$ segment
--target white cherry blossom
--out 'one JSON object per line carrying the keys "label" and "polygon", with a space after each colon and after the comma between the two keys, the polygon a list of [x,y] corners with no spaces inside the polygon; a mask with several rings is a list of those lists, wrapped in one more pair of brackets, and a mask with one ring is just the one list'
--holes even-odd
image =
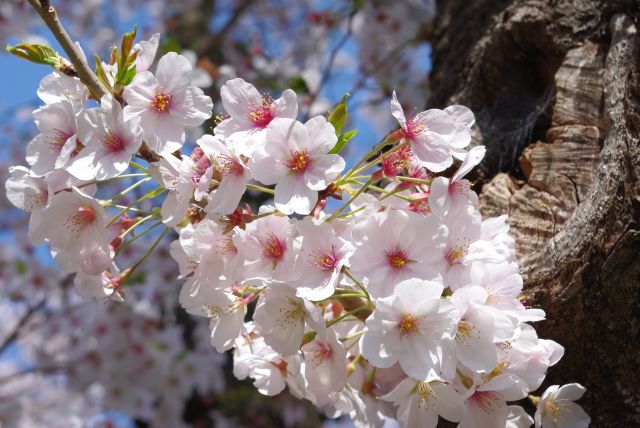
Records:
{"label": "white cherry blossom", "polygon": [[137,74],[131,83],[124,89],[123,96],[128,105],[124,109],[124,115],[125,121],[134,117],[141,117],[140,125],[144,131],[146,140],[153,151],[160,154],[173,152],[181,147],[185,140],[185,127],[193,127],[198,126],[211,117],[213,105],[211,98],[205,95],[201,89],[191,84],[191,77],[192,67],[188,60],[174,52],[169,52],[159,60],[155,75],[148,71]]}
{"label": "white cherry blossom", "polygon": [[266,128],[276,118],[296,119],[298,111],[297,98],[295,92],[290,89],[285,90],[280,98],[274,101],[268,96],[261,95],[253,85],[240,78],[236,78],[228,81],[221,87],[220,94],[223,106],[229,117],[220,122],[214,129],[214,134],[233,139],[238,146],[240,155],[251,156],[254,150],[261,147],[265,144]]}
{"label": "white cherry blossom", "polygon": [[341,173],[345,166],[344,160],[338,154],[328,154],[337,141],[334,128],[323,116],[317,116],[303,124],[291,119],[277,119],[272,121],[267,128],[265,145],[253,153],[249,166],[255,178],[265,184],[276,184],[274,197],[276,208],[286,214],[309,214],[317,202],[318,191],[323,190]]}
{"label": "white cherry blossom", "polygon": [[105,180],[122,174],[129,166],[132,155],[137,152],[142,143],[142,130],[139,126],[140,118],[136,116],[124,121],[121,105],[111,95],[104,95],[101,100],[101,108],[86,110],[83,120],[87,122],[86,133],[81,138],[85,146],[71,162],[67,169],[69,173],[82,180],[90,180],[94,179]]}
{"label": "white cherry blossom", "polygon": [[577,383],[573,383],[562,386],[556,385],[550,386],[542,395],[537,405],[535,416],[535,428],[587,428],[590,424],[591,420],[581,406],[574,402],[578,400],[583,396],[586,390],[583,386]]}
{"label": "white cherry blossom", "polygon": [[409,279],[398,284],[395,288],[392,296],[375,300],[376,310],[366,322],[368,329],[360,343],[360,350],[363,356],[376,367],[387,368],[398,362],[407,375],[419,380],[426,381],[444,378],[449,380],[453,375],[454,368],[450,355],[455,348],[456,323],[459,316],[454,305],[442,298],[443,287],[440,282]]}
{"label": "white cherry blossom", "polygon": [[386,297],[392,294],[394,287],[403,280],[411,278],[434,279],[440,275],[437,269],[438,261],[442,259],[448,228],[437,222],[435,217],[423,217],[411,212],[390,209],[376,214],[367,219],[360,232],[364,235],[364,240],[356,249],[350,260],[352,272],[366,280],[373,296],[378,297]]}
{"label": "white cherry blossom", "polygon": [[406,428],[417,427],[436,428],[438,421],[438,416],[453,422],[461,421],[465,413],[464,402],[452,386],[438,381],[420,381],[407,377],[394,390],[380,397],[381,400],[391,401],[397,407],[397,419],[401,427]]}

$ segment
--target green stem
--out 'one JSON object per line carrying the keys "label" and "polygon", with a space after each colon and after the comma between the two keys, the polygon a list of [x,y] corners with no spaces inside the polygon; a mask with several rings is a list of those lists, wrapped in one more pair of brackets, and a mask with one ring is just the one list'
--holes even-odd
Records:
{"label": "green stem", "polygon": [[154,229],[158,226],[164,224],[161,222],[157,222],[150,226],[146,229],[141,232],[137,235],[133,237],[128,241],[121,245],[116,252],[118,254],[125,249],[131,245],[137,240],[141,237],[145,235],[149,232]]}
{"label": "green stem", "polygon": [[148,169],[137,163],[133,161],[130,161],[129,164],[132,168],[139,170],[147,174],[148,174]]}
{"label": "green stem", "polygon": [[352,202],[366,190],[368,186],[369,186],[373,183],[373,179],[369,179],[350,199],[333,213],[328,217],[325,221],[329,222],[333,220],[341,214]]}
{"label": "green stem", "polygon": [[136,222],[125,231],[119,235],[123,238],[131,232],[137,227],[145,223],[151,219],[155,217],[153,214],[145,217]]}
{"label": "green stem", "polygon": [[363,292],[366,296],[367,300],[371,301],[370,295],[362,283],[350,272],[349,268],[345,267],[343,269],[343,273],[357,285]]}
{"label": "green stem", "polygon": [[[131,275],[149,256],[157,246],[164,237],[171,229],[167,227],[164,230],[152,245],[150,246],[142,257],[132,265],[127,274],[127,277],[131,276]],[[140,236],[139,234],[136,238]]]}
{"label": "green stem", "polygon": [[137,182],[120,192],[110,199],[103,202],[103,206],[109,206],[113,203],[112,202],[119,199],[136,188],[147,182],[152,179],[150,178],[152,177],[147,177]]}
{"label": "green stem", "polygon": [[410,182],[419,184],[430,185],[431,181],[410,177],[400,176],[396,176],[395,179],[402,181]]}
{"label": "green stem", "polygon": [[277,209],[272,211],[267,212],[260,214],[254,215],[252,216],[252,220],[256,220],[262,218],[278,213]]}
{"label": "green stem", "polygon": [[355,333],[345,337],[343,337],[339,339],[341,342],[345,342],[349,340],[360,336],[367,332],[366,328]]}
{"label": "green stem", "polygon": [[276,192],[272,189],[257,185],[250,184],[246,184],[247,188],[250,189],[266,193],[274,195],[275,193]]}
{"label": "green stem", "polygon": [[107,228],[112,224],[126,212],[129,211],[148,215],[153,213],[148,211],[144,211],[133,207],[143,201],[157,196],[166,191],[166,189],[160,188],[156,188],[147,193],[133,202],[129,206],[115,205],[115,204],[110,206],[121,209],[115,216],[110,219],[106,226]]}
{"label": "green stem", "polygon": [[148,175],[146,174],[140,173],[138,174],[125,174],[114,177],[109,179],[103,180],[93,180],[82,184],[76,187],[81,188],[94,184],[99,184],[106,183],[120,179],[132,178],[137,177],[144,177]]}
{"label": "green stem", "polygon": [[326,324],[326,327],[330,327],[335,324],[340,322],[350,316],[351,316],[356,313],[369,308],[369,304],[365,304],[345,313],[339,317],[331,321]]}

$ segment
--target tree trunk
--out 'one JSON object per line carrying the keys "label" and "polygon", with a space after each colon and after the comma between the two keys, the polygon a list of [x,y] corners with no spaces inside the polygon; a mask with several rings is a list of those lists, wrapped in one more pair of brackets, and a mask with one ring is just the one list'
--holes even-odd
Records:
{"label": "tree trunk", "polygon": [[432,95],[429,106],[440,107],[454,103],[467,105],[478,114],[473,144],[484,144],[489,151],[476,177],[480,189],[480,209],[484,216],[508,214],[525,283],[525,293],[530,305],[545,309],[548,319],[536,326],[541,337],[554,339],[567,348],[562,362],[550,369],[546,385],[580,382],[589,390],[580,402],[592,418],[594,427],[640,427],[640,387],[636,377],[640,371],[640,102],[640,37],[636,30],[640,16],[639,1],[574,0],[442,0],[439,4],[433,47]]}

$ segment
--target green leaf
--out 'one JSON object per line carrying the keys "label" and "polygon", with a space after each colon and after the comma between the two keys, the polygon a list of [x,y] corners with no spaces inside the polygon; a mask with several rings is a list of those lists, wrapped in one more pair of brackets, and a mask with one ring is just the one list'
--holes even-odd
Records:
{"label": "green leaf", "polygon": [[336,144],[329,153],[330,154],[338,154],[352,138],[356,135],[358,131],[357,129],[353,129],[353,130],[347,132],[340,135]]}
{"label": "green leaf", "polygon": [[336,135],[340,133],[346,121],[348,114],[346,103],[346,99],[350,94],[346,93],[342,96],[341,100],[335,108],[331,113],[328,120],[334,127],[336,131]]}
{"label": "green leaf", "polygon": [[7,45],[7,51],[19,57],[35,63],[49,65],[53,67],[58,67],[62,64],[62,59],[58,54],[58,53],[51,48],[45,45],[23,43],[12,47],[12,46]]}
{"label": "green leaf", "polygon": [[121,52],[123,59],[127,59],[132,48],[135,37],[136,37],[137,27],[138,26],[134,25],[133,31],[129,33],[124,33],[121,46]]}
{"label": "green leaf", "polygon": [[135,65],[131,67],[130,67],[122,77],[120,83],[125,86],[131,83],[136,74],[136,67]]}
{"label": "green leaf", "polygon": [[111,89],[111,85],[108,77],[104,68],[102,64],[102,62],[98,55],[94,54],[94,56],[96,63],[96,69],[95,71],[98,78],[105,87]]}

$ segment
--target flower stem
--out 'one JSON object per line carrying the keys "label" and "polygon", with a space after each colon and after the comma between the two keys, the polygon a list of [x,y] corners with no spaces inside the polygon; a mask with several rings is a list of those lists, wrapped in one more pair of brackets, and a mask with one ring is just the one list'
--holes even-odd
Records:
{"label": "flower stem", "polygon": [[[132,266],[128,271],[126,276],[129,277],[149,256],[157,246],[164,237],[171,229],[166,226],[164,230],[160,235],[154,242],[147,250],[143,256],[137,261]],[[143,234],[136,236],[137,238]]]}
{"label": "flower stem", "polygon": [[341,342],[345,342],[351,339],[356,338],[364,334],[368,330],[364,329],[345,337],[343,337],[339,339]]}
{"label": "flower stem", "polygon": [[356,313],[366,309],[370,309],[370,307],[367,303],[356,308],[344,313],[344,314],[326,324],[326,327],[330,327],[335,324],[340,322],[350,316],[351,316]]}
{"label": "flower stem", "polygon": [[276,192],[272,189],[265,187],[257,185],[250,184],[246,184],[247,188],[258,191],[274,195],[275,193]]}
{"label": "flower stem", "polygon": [[117,249],[116,253],[119,254],[123,250],[131,245],[138,239],[157,227],[158,226],[164,224],[161,222],[157,222],[147,228],[141,232],[137,235],[133,237],[128,241],[127,241]]}
{"label": "flower stem", "polygon": [[143,218],[136,222],[125,231],[119,235],[121,236],[119,237],[123,238],[137,227],[145,223],[155,217],[153,214],[152,214]]}
{"label": "flower stem", "polygon": [[373,179],[369,179],[349,200],[328,217],[325,221],[329,222],[333,220],[341,214],[355,199],[359,196],[373,183]]}
{"label": "flower stem", "polygon": [[103,206],[109,206],[111,205],[113,201],[115,201],[119,199],[136,188],[147,182],[151,180],[151,177],[146,177],[130,186],[117,194],[115,196],[108,200],[103,202]]}
{"label": "flower stem", "polygon": [[106,225],[107,228],[112,224],[126,212],[129,211],[145,214],[151,214],[150,212],[137,209],[133,207],[143,201],[154,197],[159,195],[167,189],[157,188],[147,193],[127,206],[117,205],[113,204],[109,206],[122,209],[113,217],[112,217]]}
{"label": "flower stem", "polygon": [[114,181],[120,179],[132,178],[137,177],[145,177],[149,174],[139,173],[136,173],[132,174],[125,174],[110,178],[111,179],[101,180],[93,180],[82,184],[76,187],[81,188],[94,184],[100,184],[109,182]]}
{"label": "flower stem", "polygon": [[133,161],[130,161],[128,165],[135,169],[136,169],[145,173],[148,174],[148,169],[137,163]]}
{"label": "flower stem", "polygon": [[366,297],[368,301],[372,301],[371,300],[370,296],[364,285],[350,272],[349,268],[345,267],[344,267],[342,271],[346,276],[350,279],[362,290]]}

